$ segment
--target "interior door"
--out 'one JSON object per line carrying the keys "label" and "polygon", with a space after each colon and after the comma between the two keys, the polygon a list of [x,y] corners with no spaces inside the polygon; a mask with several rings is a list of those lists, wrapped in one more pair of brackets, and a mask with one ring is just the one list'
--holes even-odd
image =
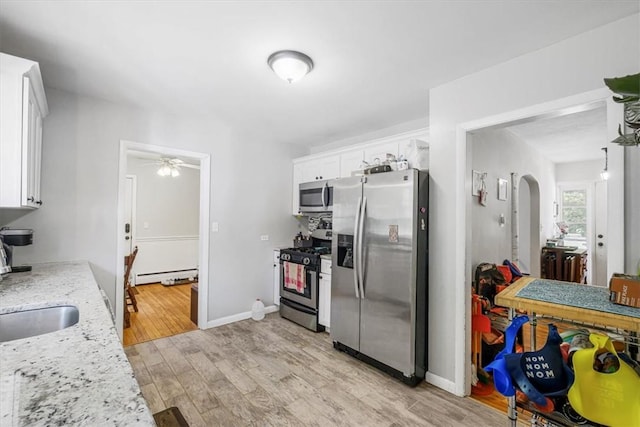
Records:
{"label": "interior door", "polygon": [[[607,267],[607,185],[606,181],[597,181],[595,184],[595,194],[594,227],[595,241],[593,263],[592,283],[599,286],[608,286]],[[594,238],[589,240],[593,242]]]}
{"label": "interior door", "polygon": [[125,248],[127,255],[133,252],[133,214],[135,203],[135,176],[127,175],[125,183],[125,228],[123,231],[125,242]]}
{"label": "interior door", "polygon": [[417,171],[408,170],[367,176],[363,188],[363,199],[366,200],[363,227],[364,242],[362,259],[364,266],[363,292],[361,306],[360,351],[365,354],[409,376],[415,372],[415,330],[414,326],[416,301],[416,229]]}
{"label": "interior door", "polygon": [[331,303],[330,331],[331,339],[335,342],[339,342],[355,350],[359,350],[360,300],[357,293],[357,286],[355,275],[354,251],[356,218],[362,193],[362,186],[360,177],[338,179],[334,183],[334,194],[332,245]]}

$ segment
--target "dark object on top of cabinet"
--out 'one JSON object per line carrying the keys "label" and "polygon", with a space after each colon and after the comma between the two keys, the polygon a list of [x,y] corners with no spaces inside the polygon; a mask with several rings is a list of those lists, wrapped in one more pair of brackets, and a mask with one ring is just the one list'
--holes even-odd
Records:
{"label": "dark object on top of cabinet", "polygon": [[372,174],[379,173],[390,172],[392,169],[390,165],[377,165],[368,168],[364,170],[365,175],[366,174]]}

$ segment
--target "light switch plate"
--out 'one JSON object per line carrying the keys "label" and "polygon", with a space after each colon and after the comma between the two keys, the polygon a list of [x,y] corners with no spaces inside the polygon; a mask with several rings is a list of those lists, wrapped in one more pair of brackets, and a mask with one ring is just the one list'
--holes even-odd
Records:
{"label": "light switch plate", "polygon": [[218,232],[219,230],[219,223],[217,222],[212,222],[211,227],[211,232]]}
{"label": "light switch plate", "polygon": [[269,235],[261,235],[260,237],[261,241],[268,241],[269,239]]}

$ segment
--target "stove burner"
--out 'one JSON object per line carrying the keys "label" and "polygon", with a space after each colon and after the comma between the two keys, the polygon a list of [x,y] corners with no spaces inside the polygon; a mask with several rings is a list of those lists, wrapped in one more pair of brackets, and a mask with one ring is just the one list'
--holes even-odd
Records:
{"label": "stove burner", "polygon": [[326,247],[309,247],[305,248],[290,248],[281,250],[280,260],[284,261],[302,264],[308,267],[318,268],[320,264],[320,256],[326,254],[330,254],[332,248]]}

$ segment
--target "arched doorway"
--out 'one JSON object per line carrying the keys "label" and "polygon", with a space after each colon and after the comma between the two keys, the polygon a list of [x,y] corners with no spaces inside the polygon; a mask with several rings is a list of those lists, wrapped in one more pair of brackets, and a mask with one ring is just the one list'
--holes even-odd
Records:
{"label": "arched doorway", "polygon": [[[522,271],[538,278],[540,271],[540,257],[539,257],[541,245],[540,234],[540,193],[538,181],[531,175],[524,175],[517,180],[517,191],[514,191],[513,204],[514,231],[513,238],[513,258]],[[518,176],[514,176],[515,180]]]}

